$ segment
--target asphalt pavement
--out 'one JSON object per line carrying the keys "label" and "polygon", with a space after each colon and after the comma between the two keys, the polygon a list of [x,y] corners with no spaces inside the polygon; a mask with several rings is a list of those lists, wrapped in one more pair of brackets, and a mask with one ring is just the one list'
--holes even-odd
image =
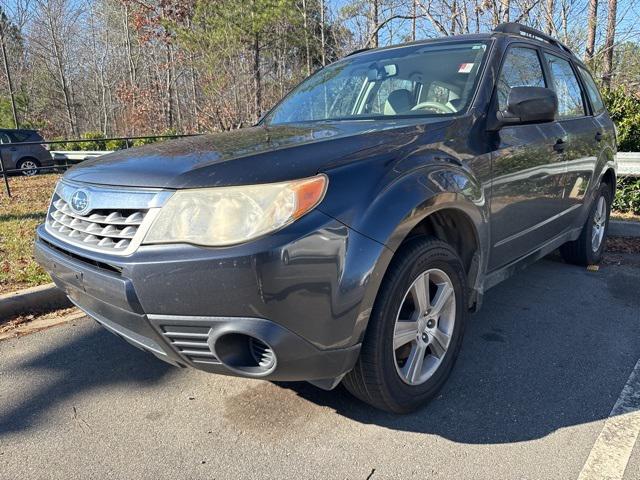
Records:
{"label": "asphalt pavement", "polygon": [[[287,384],[234,378],[174,368],[123,342],[86,318],[24,337],[0,342],[0,479],[141,478],[206,479],[391,479],[578,479],[612,409],[640,356],[640,267],[605,265],[595,272],[564,264],[556,259],[544,259],[486,293],[483,311],[470,317],[461,354],[451,378],[437,398],[420,411],[405,417],[379,412],[355,400],[341,388],[328,393],[307,384]],[[640,446],[636,442],[623,480],[640,480]]]}

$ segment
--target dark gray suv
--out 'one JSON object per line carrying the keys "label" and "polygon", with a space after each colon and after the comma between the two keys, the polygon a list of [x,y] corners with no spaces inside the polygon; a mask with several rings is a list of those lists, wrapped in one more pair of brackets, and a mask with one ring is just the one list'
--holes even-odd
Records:
{"label": "dark gray suv", "polygon": [[0,146],[0,154],[2,157],[4,167],[7,171],[17,169],[23,176],[32,176],[37,174],[42,169],[39,167],[52,167],[54,162],[52,157],[47,148],[41,144],[19,144],[25,142],[42,142],[43,138],[36,130],[20,129],[0,129],[0,145],[12,144],[4,147]]}
{"label": "dark gray suv", "polygon": [[490,34],[460,36],[359,52],[328,66],[305,81],[252,128],[173,141],[120,152],[80,164],[67,172],[56,188],[45,224],[37,229],[36,257],[71,300],[107,329],[172,364],[224,374],[275,380],[305,380],[329,390],[341,382],[357,397],[381,409],[402,413],[415,409],[436,393],[452,370],[461,343],[468,312],[479,309],[484,292],[522,267],[559,248],[567,261],[584,265],[600,261],[616,182],[615,131],[590,73],[568,48],[544,34],[517,24],[503,24]]}

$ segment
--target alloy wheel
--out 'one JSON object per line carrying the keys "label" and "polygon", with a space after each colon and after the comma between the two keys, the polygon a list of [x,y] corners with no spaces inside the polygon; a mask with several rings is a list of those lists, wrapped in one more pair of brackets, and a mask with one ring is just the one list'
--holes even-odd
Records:
{"label": "alloy wheel", "polygon": [[27,160],[21,163],[21,173],[25,176],[32,176],[36,175],[38,170],[37,171],[38,166],[35,162],[30,160]]}
{"label": "alloy wheel", "polygon": [[451,343],[456,317],[456,303],[455,292],[452,281],[446,273],[439,269],[429,269],[417,277],[405,294],[395,321],[393,347],[396,370],[403,382],[413,386],[422,384],[432,377],[442,362]]}
{"label": "alloy wheel", "polygon": [[600,196],[597,203],[595,212],[594,213],[592,229],[592,248],[593,252],[597,252],[599,249],[603,240],[605,231],[607,215],[607,206],[605,196]]}

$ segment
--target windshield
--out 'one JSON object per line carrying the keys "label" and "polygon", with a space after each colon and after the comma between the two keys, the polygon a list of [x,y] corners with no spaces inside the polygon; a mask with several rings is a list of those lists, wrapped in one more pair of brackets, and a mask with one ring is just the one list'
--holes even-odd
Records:
{"label": "windshield", "polygon": [[379,51],[339,61],[323,69],[303,82],[265,117],[264,123],[272,125],[277,124],[332,120],[391,118],[414,116],[435,116],[452,115],[466,110],[475,90],[476,80],[487,49],[487,42],[456,42],[402,47]]}

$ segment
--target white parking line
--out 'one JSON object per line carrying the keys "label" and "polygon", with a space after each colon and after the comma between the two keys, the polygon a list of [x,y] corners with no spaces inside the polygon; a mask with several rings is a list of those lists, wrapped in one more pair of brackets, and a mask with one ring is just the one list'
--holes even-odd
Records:
{"label": "white parking line", "polygon": [[640,432],[640,361],[639,359],[601,431],[577,480],[622,480],[636,441]]}

